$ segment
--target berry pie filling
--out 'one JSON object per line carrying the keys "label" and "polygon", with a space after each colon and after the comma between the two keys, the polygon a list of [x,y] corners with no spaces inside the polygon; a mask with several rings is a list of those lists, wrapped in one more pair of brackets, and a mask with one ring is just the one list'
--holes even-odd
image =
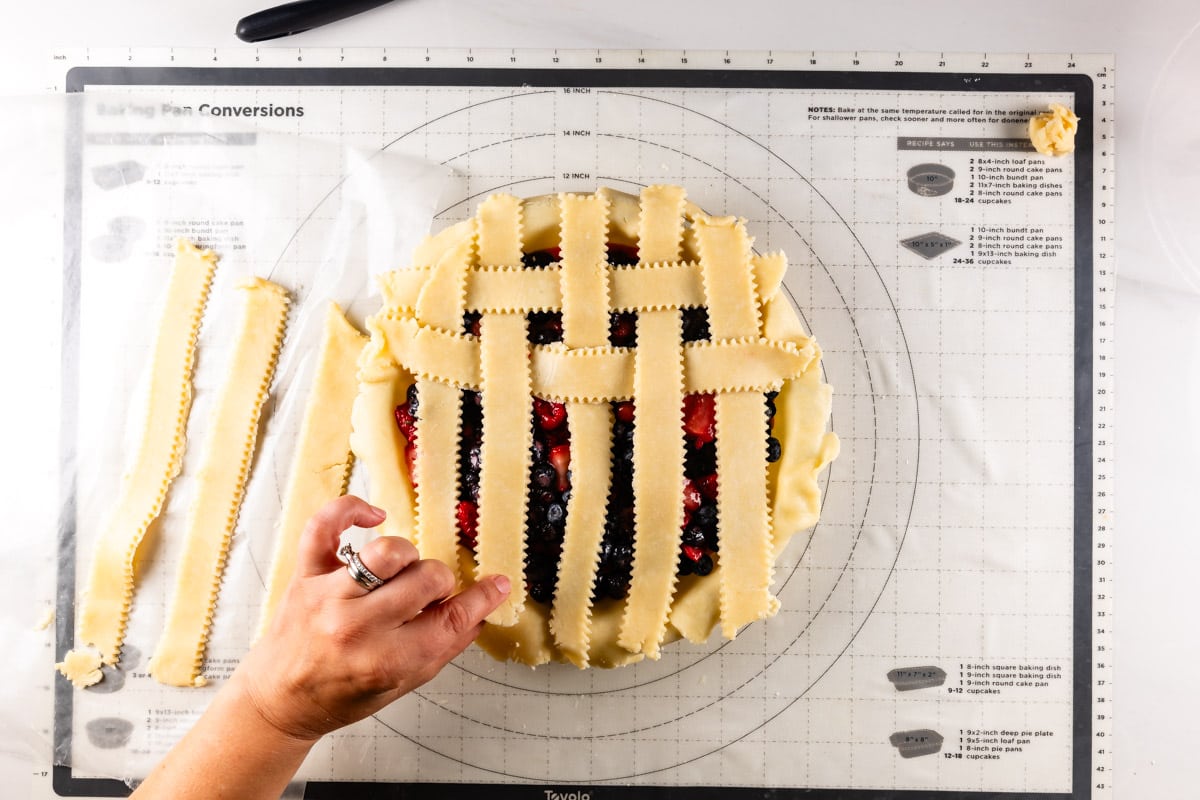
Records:
{"label": "berry pie filling", "polygon": [[[531,417],[532,455],[527,487],[525,580],[530,599],[548,606],[553,602],[571,494],[571,447],[570,422],[565,404],[534,397]],[[680,535],[677,576],[707,576],[719,559],[718,473],[716,467],[715,394],[689,394],[684,397],[682,433],[685,441],[684,520]],[[594,600],[624,600],[630,589],[634,551],[633,447],[636,411],[633,401],[616,401],[612,406],[612,461],[606,519],[592,595]],[[483,422],[481,394],[466,389],[460,393],[460,428],[458,461],[458,500],[455,513],[459,544],[474,553],[478,543],[478,511]],[[395,421],[405,441],[404,454],[410,479],[413,473],[417,446],[416,426],[420,401],[415,383],[408,388],[404,403],[395,408]],[[528,341],[537,346],[563,341],[562,313],[554,310],[528,313]],[[609,343],[616,347],[637,347],[637,313],[610,312]],[[682,308],[683,342],[710,341],[708,313],[704,307]],[[765,455],[768,463],[780,460],[781,442],[773,436],[776,391],[764,395],[766,407]],[[614,244],[608,247],[608,262],[615,267],[637,265],[637,248]],[[558,263],[559,251],[555,248],[523,255],[522,262],[526,269],[540,269]],[[480,335],[480,313],[466,312],[462,321],[465,334]]]}

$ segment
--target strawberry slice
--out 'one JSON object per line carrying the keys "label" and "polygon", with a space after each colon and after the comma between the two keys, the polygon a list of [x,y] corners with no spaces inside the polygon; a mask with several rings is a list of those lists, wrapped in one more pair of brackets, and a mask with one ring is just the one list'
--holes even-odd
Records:
{"label": "strawberry slice", "polygon": [[715,396],[711,394],[689,394],[684,397],[684,429],[696,446],[702,445],[715,440]]}
{"label": "strawberry slice", "polygon": [[569,488],[570,484],[568,474],[570,462],[570,448],[569,444],[561,444],[550,448],[548,455],[548,460],[555,469],[558,477],[557,484],[557,488],[559,492],[564,492]]}
{"label": "strawberry slice", "polygon": [[621,421],[627,423],[632,423],[635,416],[635,409],[633,401],[624,401],[617,404],[615,412],[616,417]]}
{"label": "strawberry slice", "polygon": [[703,552],[701,548],[689,545],[684,545],[681,549],[686,557],[691,561],[696,562],[703,556]]}
{"label": "strawberry slice", "polygon": [[456,518],[459,530],[469,546],[474,546],[477,542],[478,520],[478,508],[475,503],[468,501],[460,501],[456,508]]}
{"label": "strawberry slice", "polygon": [[549,431],[556,429],[563,424],[567,417],[566,405],[534,397],[533,404],[534,413],[538,426],[543,430]]}
{"label": "strawberry slice", "polygon": [[716,473],[712,473],[697,480],[696,484],[700,491],[703,497],[709,500],[716,500],[718,492],[718,477]]}
{"label": "strawberry slice", "polygon": [[395,407],[395,417],[397,425],[402,435],[410,442],[415,440],[415,433],[416,420],[412,413],[408,404],[402,404]]}
{"label": "strawberry slice", "polygon": [[701,491],[697,484],[692,480],[688,479],[685,483],[683,495],[685,511],[689,513],[696,510],[702,503],[703,499]]}

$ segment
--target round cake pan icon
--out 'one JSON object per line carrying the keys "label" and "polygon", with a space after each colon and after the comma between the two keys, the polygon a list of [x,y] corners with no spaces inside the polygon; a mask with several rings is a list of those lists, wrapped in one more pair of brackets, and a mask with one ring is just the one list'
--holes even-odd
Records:
{"label": "round cake pan icon", "polygon": [[932,197],[944,195],[950,192],[953,187],[955,174],[953,170],[944,165],[933,163],[926,163],[914,166],[907,171],[908,186],[911,191],[921,196]]}

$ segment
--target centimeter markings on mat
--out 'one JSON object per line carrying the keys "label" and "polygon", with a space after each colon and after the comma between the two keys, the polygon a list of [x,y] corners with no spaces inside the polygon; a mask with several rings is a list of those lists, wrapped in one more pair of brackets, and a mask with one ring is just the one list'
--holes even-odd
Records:
{"label": "centimeter markings on mat", "polygon": [[1112,68],[1091,69],[1094,95],[1094,179],[1093,360],[1093,429],[1091,433],[1093,466],[1092,639],[1092,797],[1112,797],[1113,739],[1113,645],[1114,553],[1113,461],[1115,437],[1114,391],[1115,352],[1114,337],[1116,268],[1115,239],[1115,199],[1114,72]]}
{"label": "centimeter markings on mat", "polygon": [[817,70],[997,74],[1084,73],[1096,78],[1105,61],[1091,54],[1001,54],[945,52],[878,52],[667,50],[452,48],[307,48],[295,47],[195,48],[146,47],[142,48],[83,48],[54,52],[51,60],[75,65],[132,66],[202,65],[232,67],[389,67],[560,68],[649,68]]}

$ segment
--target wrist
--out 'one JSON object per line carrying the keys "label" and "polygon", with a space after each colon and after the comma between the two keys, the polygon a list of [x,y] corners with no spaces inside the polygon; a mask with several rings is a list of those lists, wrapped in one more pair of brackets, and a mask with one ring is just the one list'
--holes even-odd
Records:
{"label": "wrist", "polygon": [[262,708],[244,675],[236,673],[214,697],[209,707],[190,731],[159,763],[135,793],[137,797],[185,800],[265,800],[279,797],[319,737],[298,736],[276,724]]}
{"label": "wrist", "polygon": [[226,688],[229,696],[224,701],[236,707],[238,717],[243,724],[281,753],[298,753],[301,759],[321,737],[320,733],[307,731],[303,726],[290,724],[286,717],[268,695],[261,691],[254,681],[250,679],[239,669],[232,676]]}

